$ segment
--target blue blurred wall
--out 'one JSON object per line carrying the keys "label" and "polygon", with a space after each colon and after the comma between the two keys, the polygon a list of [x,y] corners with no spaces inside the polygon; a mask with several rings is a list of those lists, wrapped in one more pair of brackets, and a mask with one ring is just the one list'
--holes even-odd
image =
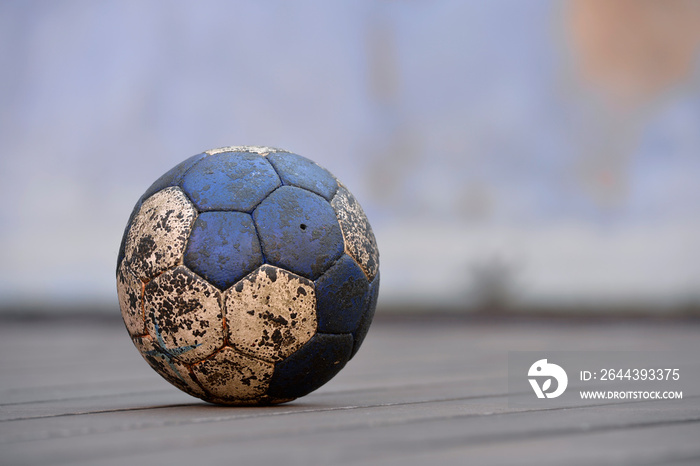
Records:
{"label": "blue blurred wall", "polygon": [[337,2],[113,1],[1,2],[0,16],[0,308],[35,306],[50,310],[88,304],[116,305],[114,269],[121,232],[135,200],[155,178],[184,158],[212,147],[247,144],[279,146],[312,158],[338,176],[362,202],[376,232],[382,256],[382,307],[422,306],[473,309],[483,307],[585,309],[607,312],[624,307],[659,312],[700,303],[700,54],[691,31],[667,47],[686,48],[685,71],[644,88],[644,76],[620,72],[630,85],[605,87],[605,75],[586,44],[596,28],[579,24],[575,5],[549,1],[411,1],[366,1]]}

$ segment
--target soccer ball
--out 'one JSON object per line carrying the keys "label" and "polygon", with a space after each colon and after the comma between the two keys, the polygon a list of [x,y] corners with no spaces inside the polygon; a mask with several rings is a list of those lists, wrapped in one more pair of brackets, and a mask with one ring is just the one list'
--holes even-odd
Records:
{"label": "soccer ball", "polygon": [[350,192],[329,172],[308,159],[280,149],[245,146],[213,149],[185,160],[158,179],[137,202],[124,232],[117,262],[117,289],[123,320],[135,346],[154,370],[179,389],[209,402],[233,405],[273,404],[293,400],[315,390],[335,376],[357,352],[369,328],[376,306],[379,284],[379,257],[376,241],[363,210]]}

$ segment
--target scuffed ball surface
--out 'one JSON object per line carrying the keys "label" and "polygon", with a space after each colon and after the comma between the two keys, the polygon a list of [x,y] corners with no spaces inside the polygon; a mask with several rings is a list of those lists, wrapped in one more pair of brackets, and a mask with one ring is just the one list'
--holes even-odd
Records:
{"label": "scuffed ball surface", "polygon": [[317,327],[315,316],[316,303],[314,284],[309,280],[273,266],[265,265],[228,290],[224,299],[230,341],[236,349],[243,353],[269,361],[279,361],[294,353],[315,334]]}
{"label": "scuffed ball surface", "polygon": [[173,385],[194,396],[215,403],[237,405],[270,404],[289,401],[313,391],[335,376],[358,351],[367,333],[375,311],[379,286],[379,255],[374,234],[358,201],[327,170],[299,155],[267,147],[237,146],[210,150],[182,162],[159,178],[137,202],[124,232],[117,263],[117,292],[124,322],[132,340],[150,366]]}

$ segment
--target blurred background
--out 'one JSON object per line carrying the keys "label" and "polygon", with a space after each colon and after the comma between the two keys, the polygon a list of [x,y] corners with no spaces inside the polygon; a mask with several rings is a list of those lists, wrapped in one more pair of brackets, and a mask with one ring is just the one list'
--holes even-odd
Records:
{"label": "blurred background", "polygon": [[135,201],[157,177],[183,159],[207,149],[228,145],[267,145],[285,148],[317,161],[344,182],[362,203],[376,233],[381,253],[382,285],[378,312],[529,312],[603,314],[700,314],[700,2],[677,0],[385,1],[299,2],[160,1],[2,1],[0,10],[0,313],[118,312],[114,274],[121,235]]}

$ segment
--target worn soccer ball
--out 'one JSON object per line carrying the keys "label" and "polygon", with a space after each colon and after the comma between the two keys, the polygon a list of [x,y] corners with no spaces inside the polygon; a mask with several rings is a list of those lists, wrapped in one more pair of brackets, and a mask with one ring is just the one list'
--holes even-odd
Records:
{"label": "worn soccer ball", "polygon": [[304,157],[277,148],[242,146],[210,150],[185,160],[158,179],[138,200],[124,232],[117,263],[117,289],[123,320],[135,345],[153,369],[179,389],[212,403],[235,405],[275,404],[304,396],[333,378],[356,353],[367,333],[375,311],[379,286],[379,256],[375,238],[363,210],[353,195],[326,170]]}

